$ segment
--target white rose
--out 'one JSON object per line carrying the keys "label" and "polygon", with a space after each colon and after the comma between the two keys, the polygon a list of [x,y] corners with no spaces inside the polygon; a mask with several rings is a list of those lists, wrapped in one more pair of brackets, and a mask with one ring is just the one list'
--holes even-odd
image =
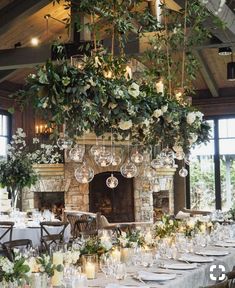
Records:
{"label": "white rose", "polygon": [[196,119],[196,114],[193,112],[189,112],[186,118],[187,123],[190,125],[194,124],[193,123]]}
{"label": "white rose", "polygon": [[129,87],[128,89],[128,93],[135,98],[138,96],[139,96],[140,92],[139,89],[139,85],[137,83],[133,82]]}
{"label": "white rose", "polygon": [[161,109],[156,109],[153,113],[153,117],[158,118],[161,116],[162,116],[163,113]]}
{"label": "white rose", "polygon": [[132,120],[127,121],[121,120],[119,124],[119,128],[122,130],[127,130],[131,128],[132,126]]}
{"label": "white rose", "polygon": [[204,114],[199,111],[197,111],[196,113],[195,111],[196,117],[198,117],[200,120],[201,122]]}
{"label": "white rose", "polygon": [[168,109],[168,105],[165,105],[161,107],[161,110],[164,114]]}

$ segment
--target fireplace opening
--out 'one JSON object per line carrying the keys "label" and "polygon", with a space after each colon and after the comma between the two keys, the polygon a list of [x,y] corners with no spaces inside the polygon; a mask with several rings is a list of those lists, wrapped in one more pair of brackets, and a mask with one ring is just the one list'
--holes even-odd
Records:
{"label": "fireplace opening", "polygon": [[56,218],[60,219],[61,218],[65,203],[64,202],[64,192],[34,192],[34,207],[39,209],[40,211],[49,210],[53,212],[56,216]]}
{"label": "fireplace opening", "polygon": [[120,172],[113,172],[113,175],[118,179],[119,183],[117,187],[113,189],[107,187],[106,182],[107,178],[112,174],[109,172],[104,172],[96,175],[89,185],[89,205],[90,211],[95,213],[99,212],[107,218],[109,222],[130,222],[134,221],[134,193],[133,178],[129,179],[122,176]]}

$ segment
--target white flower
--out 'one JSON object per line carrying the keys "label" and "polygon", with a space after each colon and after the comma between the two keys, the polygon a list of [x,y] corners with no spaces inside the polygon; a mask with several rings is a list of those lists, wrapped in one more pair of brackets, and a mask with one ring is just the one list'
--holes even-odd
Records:
{"label": "white flower", "polygon": [[195,112],[189,112],[187,115],[186,120],[189,125],[192,125],[196,119],[196,115]]}
{"label": "white flower", "polygon": [[139,86],[137,83],[133,82],[129,87],[128,89],[128,93],[135,98],[139,96],[140,93]]}
{"label": "white flower", "polygon": [[48,104],[46,100],[42,105],[42,106],[44,109],[47,108]]}
{"label": "white flower", "polygon": [[38,138],[33,138],[33,144],[36,144],[40,142]]}
{"label": "white flower", "polygon": [[107,251],[111,249],[112,247],[112,242],[108,239],[102,239],[102,236],[101,239],[101,246],[104,247],[105,250]]}
{"label": "white flower", "polygon": [[165,105],[161,107],[161,110],[163,113],[167,112],[168,108],[168,105]]}
{"label": "white flower", "polygon": [[128,121],[121,120],[119,124],[119,128],[122,130],[127,130],[131,128],[132,126],[132,120],[128,120]]}
{"label": "white flower", "polygon": [[153,117],[158,118],[161,116],[162,116],[163,113],[161,109],[156,109],[153,113]]}
{"label": "white flower", "polygon": [[97,68],[102,65],[100,61],[98,56],[95,56],[95,65],[93,65]]}
{"label": "white flower", "polygon": [[91,77],[88,81],[91,85],[91,86],[95,87],[93,86],[96,86],[96,84]]}
{"label": "white flower", "polygon": [[109,106],[108,107],[113,110],[114,109],[116,108],[118,104],[116,103],[109,103]]}
{"label": "white flower", "polygon": [[202,120],[202,119],[204,115],[204,114],[199,111],[195,112],[196,117],[198,117],[201,122]]}

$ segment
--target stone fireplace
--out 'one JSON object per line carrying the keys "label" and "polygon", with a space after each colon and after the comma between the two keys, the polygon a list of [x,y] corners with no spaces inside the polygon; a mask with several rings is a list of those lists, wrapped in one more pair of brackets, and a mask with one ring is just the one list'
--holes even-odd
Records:
{"label": "stone fireplace", "polygon": [[[113,191],[106,186],[105,182],[111,171],[110,167],[103,168],[97,165],[92,159],[91,155],[87,154],[86,157],[88,164],[95,170],[95,176],[90,184],[81,184],[77,182],[74,176],[74,172],[78,164],[71,161],[65,157],[65,164],[52,164],[52,168],[42,169],[38,166],[34,169],[41,175],[37,185],[30,189],[25,189],[22,198],[22,207],[25,212],[34,208],[38,208],[38,198],[41,193],[48,193],[60,196],[62,192],[64,196],[64,204],[66,210],[76,210],[88,212],[96,212],[103,209],[103,213],[111,222],[116,221],[120,221],[124,222],[131,221],[152,221],[154,212],[153,201],[153,193],[150,188],[150,185],[146,185],[146,179],[143,177],[144,165],[139,166],[139,173],[138,177],[131,179],[123,178],[120,174],[120,166],[115,169],[114,173],[119,179],[119,187]],[[168,191],[169,205],[169,213],[174,213],[174,206],[173,187]],[[166,175],[173,178],[175,168]],[[163,176],[166,171],[162,171],[159,175]],[[104,203],[107,200],[106,208]],[[107,206],[109,201],[110,207]],[[126,159],[123,156],[123,161]],[[126,210],[124,207],[126,204]]]}

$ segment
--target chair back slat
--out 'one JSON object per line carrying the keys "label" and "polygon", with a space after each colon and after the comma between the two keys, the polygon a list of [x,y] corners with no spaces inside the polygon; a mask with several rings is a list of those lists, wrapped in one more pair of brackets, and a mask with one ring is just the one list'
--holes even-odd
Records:
{"label": "chair back slat", "polygon": [[13,240],[12,239],[12,235],[14,224],[14,222],[8,221],[0,221],[0,228],[2,231],[2,233],[0,235],[0,244],[7,241],[3,241],[3,238],[9,234],[8,242],[9,241]]}
{"label": "chair back slat", "polygon": [[7,256],[9,259],[9,260],[13,261],[15,256],[14,253],[14,248],[18,248],[24,246],[22,247],[29,248],[33,247],[32,242],[30,239],[17,239],[19,240],[15,240],[4,242],[2,246],[3,246],[4,251],[5,251]]}
{"label": "chair back slat", "polygon": [[[50,247],[54,244],[62,243],[64,240],[64,234],[65,230],[69,223],[67,222],[57,222],[45,221],[40,223],[41,229],[41,242],[42,250],[46,251],[46,252],[50,253]],[[56,233],[49,231],[49,227],[55,227],[53,228],[60,227],[61,229],[60,231]]]}

